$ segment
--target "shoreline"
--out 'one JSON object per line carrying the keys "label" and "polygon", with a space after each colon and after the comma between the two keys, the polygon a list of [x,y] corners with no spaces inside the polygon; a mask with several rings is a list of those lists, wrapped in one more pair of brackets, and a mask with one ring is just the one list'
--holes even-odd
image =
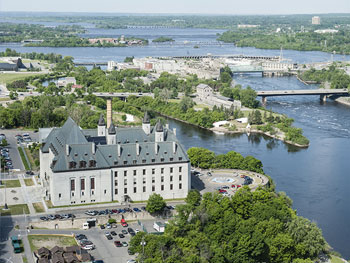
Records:
{"label": "shoreline", "polygon": [[350,97],[346,97],[342,96],[344,97],[339,97],[332,100],[336,101],[336,102],[346,106],[350,106]]}
{"label": "shoreline", "polygon": [[251,133],[262,134],[272,138],[275,139],[279,140],[287,144],[301,148],[308,148],[310,144],[306,145],[302,145],[285,140],[277,135],[271,135],[270,133],[261,131],[262,130],[253,129],[239,128],[235,131],[230,131],[225,128],[215,128],[217,127],[209,128],[203,127],[177,118],[170,116],[162,114],[164,113],[156,112],[160,115],[164,117],[172,119],[191,125],[210,131],[214,132],[213,133],[217,132],[221,132],[225,134],[236,134]]}

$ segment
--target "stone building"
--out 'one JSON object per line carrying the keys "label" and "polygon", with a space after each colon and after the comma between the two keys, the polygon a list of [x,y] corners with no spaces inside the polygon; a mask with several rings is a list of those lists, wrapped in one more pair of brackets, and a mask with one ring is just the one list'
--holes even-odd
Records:
{"label": "stone building", "polygon": [[[176,131],[164,126],[159,122],[152,128],[146,112],[141,127],[116,127],[111,120],[106,121],[111,123],[108,129],[102,115],[99,120],[97,129],[82,130],[70,117],[61,128],[54,128],[47,134],[47,129],[43,130],[42,139],[42,146],[40,152],[40,176],[46,191],[46,198],[52,201],[54,206],[76,204],[120,201],[118,202],[147,200],[151,194],[158,193],[166,199],[185,198],[191,186],[190,173],[190,163],[185,150],[176,138]],[[112,116],[111,112],[106,116]],[[110,107],[107,111],[111,111]]]}
{"label": "stone building", "polygon": [[241,102],[238,100],[234,100],[217,94],[213,92],[213,89],[209,86],[205,84],[199,84],[196,88],[197,97],[198,101],[208,105],[211,106],[215,106],[219,107],[223,106],[223,107],[228,109],[232,107],[232,106],[236,109],[241,109]]}

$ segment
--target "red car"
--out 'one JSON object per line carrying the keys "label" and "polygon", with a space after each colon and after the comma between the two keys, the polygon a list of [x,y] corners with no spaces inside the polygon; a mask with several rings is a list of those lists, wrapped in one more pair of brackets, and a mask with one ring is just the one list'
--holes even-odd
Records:
{"label": "red car", "polygon": [[124,227],[128,227],[128,225],[125,220],[126,219],[121,219],[121,225]]}
{"label": "red car", "polygon": [[241,186],[242,185],[237,185],[237,188],[240,188]]}
{"label": "red car", "polygon": [[227,191],[223,189],[219,189],[219,193],[227,193]]}
{"label": "red car", "polygon": [[123,246],[120,241],[114,241],[115,246],[118,247],[122,247]]}

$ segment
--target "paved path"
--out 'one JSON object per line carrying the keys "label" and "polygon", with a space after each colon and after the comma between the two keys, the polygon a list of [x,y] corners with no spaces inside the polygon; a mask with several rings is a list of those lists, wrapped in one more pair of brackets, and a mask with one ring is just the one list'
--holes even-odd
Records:
{"label": "paved path", "polygon": [[33,206],[32,200],[33,196],[29,195],[28,190],[29,187],[26,186],[25,183],[23,176],[24,175],[19,175],[18,178],[21,184],[21,189],[24,200],[24,204],[25,203],[27,204],[29,209],[30,215],[35,215],[35,210]]}

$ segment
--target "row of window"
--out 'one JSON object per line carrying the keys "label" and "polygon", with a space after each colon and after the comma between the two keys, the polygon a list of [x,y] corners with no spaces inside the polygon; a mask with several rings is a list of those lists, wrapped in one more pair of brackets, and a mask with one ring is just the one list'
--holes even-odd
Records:
{"label": "row of window", "polygon": [[[160,168],[160,173],[163,174],[164,174],[165,168]],[[174,172],[174,168],[172,167],[171,166],[169,170],[171,174],[172,173]],[[123,173],[125,177],[126,176],[128,175],[128,171],[126,169]],[[142,169],[142,175],[146,175],[146,169]],[[156,168],[152,168],[152,174],[155,174],[156,172]],[[133,172],[132,172],[135,177],[137,174],[137,170],[133,170]],[[118,171],[115,171],[114,174],[115,177],[118,177]],[[182,166],[178,167],[178,171],[181,172],[182,172],[182,167],[180,167]]]}
{"label": "row of window", "polygon": [[[171,183],[173,180],[174,176],[171,175],[169,178]],[[133,179],[133,184],[136,185],[137,183],[136,178]],[[128,179],[124,179],[124,184],[126,187]],[[114,183],[115,186],[118,186],[118,180],[115,180]],[[161,176],[161,183],[165,182],[164,181],[164,176]],[[146,184],[146,179],[147,178],[143,177],[143,184]],[[178,180],[181,181],[182,181],[182,175],[179,175]],[[152,183],[155,183],[155,177],[152,177]]]}
{"label": "row of window", "polygon": [[[128,194],[128,188],[124,188],[124,194]],[[137,187],[134,187],[133,189],[133,193],[137,193]],[[114,192],[116,196],[119,192],[117,188],[116,188]],[[182,188],[182,183],[179,183],[179,188],[177,189],[181,190]],[[173,190],[173,184],[170,184],[169,190]],[[155,185],[152,185],[152,192],[156,191],[155,190]],[[146,186],[143,186],[143,191],[145,194],[146,190]],[[161,185],[161,191],[164,191],[164,185]]]}
{"label": "row of window", "polygon": [[[74,191],[76,190],[75,179],[71,179],[70,182],[70,191]],[[95,179],[96,178],[92,177],[90,179],[90,188],[91,190],[95,190]],[[85,178],[81,178],[80,181],[80,190],[84,191],[85,189]]]}
{"label": "row of window", "polygon": [[[69,167],[70,169],[79,168],[86,168],[87,166],[87,162],[85,161],[79,161],[79,165],[77,168],[77,163],[75,161],[71,161],[70,163],[69,161]],[[96,167],[96,161],[94,160],[90,160],[88,164],[88,167]]]}

